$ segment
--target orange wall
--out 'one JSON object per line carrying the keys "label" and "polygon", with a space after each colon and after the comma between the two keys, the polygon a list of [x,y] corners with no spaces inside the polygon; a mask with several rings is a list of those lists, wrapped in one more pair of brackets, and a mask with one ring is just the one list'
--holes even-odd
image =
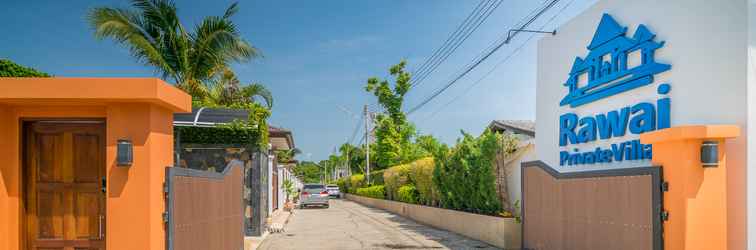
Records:
{"label": "orange wall", "polygon": [[[92,106],[53,107],[45,106],[0,106],[0,153],[0,162],[4,162],[0,171],[1,178],[0,183],[0,214],[5,217],[0,222],[0,249],[20,249],[19,219],[22,196],[19,191],[22,178],[20,171],[19,148],[20,125],[18,121],[22,118],[56,118],[69,117],[106,119],[106,135],[107,217],[107,249],[163,249],[165,245],[165,234],[161,215],[165,210],[162,191],[165,168],[173,163],[173,136],[172,123],[173,111],[150,104],[112,104],[104,107]],[[130,167],[117,167],[115,163],[117,139],[130,138],[134,146],[134,164]]]}
{"label": "orange wall", "polygon": [[[173,147],[172,112],[166,109],[144,104],[126,104],[107,108],[107,172],[109,179],[107,210],[107,249],[162,249],[165,245],[165,237],[162,216],[165,207],[162,194],[165,168],[173,163]],[[132,166],[127,168],[115,166],[116,140],[124,138],[132,140],[134,147],[134,162]],[[139,218],[138,224],[134,218]]]}
{"label": "orange wall", "polygon": [[[745,209],[745,201],[732,199],[734,193],[743,195],[743,186],[733,187],[730,182],[733,178],[729,176],[734,172],[743,171],[744,165],[730,161],[731,144],[726,143],[727,139],[737,137],[740,129],[736,126],[718,125],[714,126],[684,126],[670,128],[641,135],[642,143],[653,143],[653,163],[662,166],[662,177],[669,185],[669,190],[663,193],[663,209],[669,212],[669,219],[663,223],[664,231],[664,249],[672,250],[693,249],[742,249],[744,239],[739,239],[742,232],[738,229],[742,223],[733,221],[733,213],[739,213]],[[705,140],[719,141],[719,167],[703,168],[700,159],[701,144]]]}
{"label": "orange wall", "polygon": [[[174,112],[191,112],[190,96],[157,79],[103,79],[56,78],[40,79],[0,78],[0,149],[0,250],[21,250],[22,234],[20,218],[23,195],[21,191],[20,151],[20,119],[25,118],[98,118],[106,120],[106,146],[107,206],[106,239],[108,249],[165,249],[165,236],[162,215],[165,209],[163,197],[163,185],[165,168],[173,164],[173,132],[172,121]],[[134,146],[134,161],[132,167],[117,167],[115,163],[117,139],[131,139]],[[61,95],[60,91],[69,91],[71,85],[80,86],[78,94]]]}

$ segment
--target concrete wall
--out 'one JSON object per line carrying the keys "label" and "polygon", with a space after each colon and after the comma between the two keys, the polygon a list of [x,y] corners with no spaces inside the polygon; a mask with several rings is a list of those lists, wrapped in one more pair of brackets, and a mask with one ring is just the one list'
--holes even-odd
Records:
{"label": "concrete wall", "polygon": [[420,223],[457,233],[475,239],[479,240],[500,248],[509,249],[519,248],[521,240],[521,224],[515,222],[514,218],[505,218],[482,215],[463,212],[452,210],[378,199],[346,194],[347,199],[372,207],[386,210],[401,216],[409,218]]}

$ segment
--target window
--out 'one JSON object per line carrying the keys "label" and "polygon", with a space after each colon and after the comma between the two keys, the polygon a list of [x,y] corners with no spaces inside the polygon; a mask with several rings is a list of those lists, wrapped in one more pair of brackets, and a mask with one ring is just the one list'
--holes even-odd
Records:
{"label": "window", "polygon": [[642,56],[641,49],[637,49],[627,53],[627,69],[632,69],[642,64]]}

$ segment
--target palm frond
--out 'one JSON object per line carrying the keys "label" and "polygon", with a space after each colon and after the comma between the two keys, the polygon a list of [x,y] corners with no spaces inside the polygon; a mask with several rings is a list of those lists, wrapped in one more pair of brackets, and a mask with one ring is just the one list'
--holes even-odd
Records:
{"label": "palm frond", "polygon": [[266,105],[269,109],[273,107],[273,98],[272,94],[264,85],[255,83],[248,85],[244,86],[241,91],[243,96],[249,100],[254,102],[254,97],[257,96],[261,97],[265,101]]}
{"label": "palm frond", "polygon": [[227,19],[234,15],[234,14],[238,12],[238,2],[235,2],[229,6],[225,12],[225,13],[223,16],[224,19]]}
{"label": "palm frond", "polygon": [[146,64],[156,66],[162,74],[164,78],[175,75],[175,71],[169,65],[154,38],[147,31],[145,22],[138,13],[129,10],[114,8],[94,8],[87,16],[90,26],[94,29],[95,37],[99,39],[110,38],[119,43],[127,47],[131,53],[137,60]]}

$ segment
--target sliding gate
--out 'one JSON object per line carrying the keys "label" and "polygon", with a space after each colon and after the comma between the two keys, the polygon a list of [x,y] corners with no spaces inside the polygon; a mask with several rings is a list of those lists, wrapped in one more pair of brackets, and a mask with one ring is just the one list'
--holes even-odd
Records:
{"label": "sliding gate", "polygon": [[166,168],[166,183],[165,188],[167,205],[166,224],[167,250],[198,250],[219,249],[242,250],[244,242],[244,218],[243,175],[244,169],[243,162],[233,159],[225,168],[222,173],[175,167]]}
{"label": "sliding gate", "polygon": [[522,187],[523,249],[568,249],[583,250],[600,249],[657,250],[662,249],[662,200],[661,167],[649,167],[581,172],[560,173],[540,161],[524,163],[522,167]]}

